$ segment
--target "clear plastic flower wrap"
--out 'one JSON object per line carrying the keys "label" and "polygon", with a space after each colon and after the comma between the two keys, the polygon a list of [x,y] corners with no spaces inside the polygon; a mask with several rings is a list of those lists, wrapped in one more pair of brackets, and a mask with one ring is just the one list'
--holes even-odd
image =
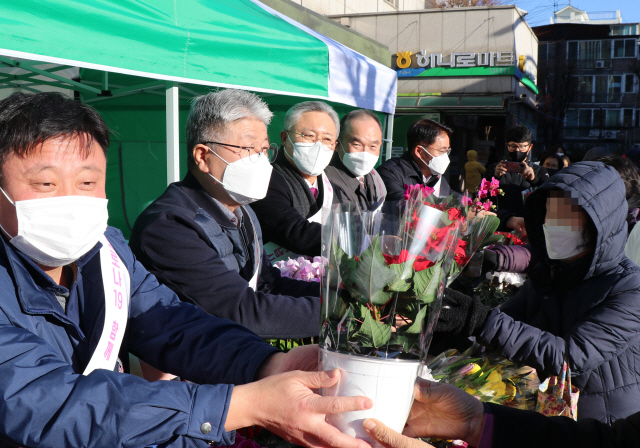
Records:
{"label": "clear plastic flower wrap", "polygon": [[347,204],[335,204],[331,217],[323,230],[323,245],[328,262],[321,283],[322,310],[321,311],[321,347],[347,353],[387,358],[423,360],[431,339],[432,326],[439,314],[441,297],[453,257],[451,241],[456,239],[460,228],[460,221],[450,219],[447,211],[421,201],[410,201],[403,207],[390,206],[380,210],[358,214]]}
{"label": "clear plastic flower wrap", "polygon": [[535,408],[537,390],[540,383],[535,370],[531,367],[519,365],[490,350],[474,342],[470,348],[461,354],[455,350],[448,350],[425,363],[434,380],[448,383],[464,390],[484,402],[489,402],[517,408],[531,410]]}

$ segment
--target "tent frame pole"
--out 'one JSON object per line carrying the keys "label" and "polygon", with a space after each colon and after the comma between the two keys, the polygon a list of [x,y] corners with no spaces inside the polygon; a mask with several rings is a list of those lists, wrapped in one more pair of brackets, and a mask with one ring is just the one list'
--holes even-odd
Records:
{"label": "tent frame pole", "polygon": [[71,80],[62,76],[37,68],[24,61],[15,61],[7,57],[0,56],[0,62],[6,65],[23,69],[61,82],[68,85],[72,86],[70,89],[98,94],[104,94],[101,90],[88,86],[76,81]]}
{"label": "tent frame pole", "polygon": [[179,90],[178,83],[170,82],[166,82],[166,118],[167,152],[167,185],[180,180],[179,136]]}
{"label": "tent frame pole", "polygon": [[386,143],[385,154],[385,161],[390,159],[392,155],[393,132],[394,118],[394,114],[386,114],[385,125],[385,130],[384,143]]}

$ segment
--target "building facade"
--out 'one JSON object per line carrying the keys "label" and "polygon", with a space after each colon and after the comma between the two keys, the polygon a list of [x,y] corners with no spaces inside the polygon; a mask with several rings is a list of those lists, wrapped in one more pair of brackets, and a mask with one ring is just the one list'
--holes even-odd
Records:
{"label": "building facade", "polygon": [[640,55],[638,45],[639,33],[638,24],[592,24],[588,23],[559,23],[533,28],[539,40],[539,81],[540,95],[538,107],[541,112],[539,137],[547,145],[561,143],[579,156],[594,146],[605,146],[619,153],[640,143],[640,98],[639,93]]}
{"label": "building facade", "polygon": [[514,6],[496,6],[352,14],[341,14],[328,16],[344,25],[387,46],[392,54],[391,66],[398,72],[398,101],[394,123],[393,141],[391,155],[396,156],[407,150],[406,132],[412,123],[424,117],[435,119],[454,128],[450,169],[445,175],[454,189],[462,190],[467,150],[478,150],[481,162],[487,160],[490,146],[496,147],[499,157],[505,152],[504,133],[507,127],[522,123],[536,133],[536,112],[538,39],[524,19],[526,13]]}
{"label": "building facade", "polygon": [[425,0],[289,0],[292,2],[321,14],[326,15],[367,13],[390,12],[425,9]]}

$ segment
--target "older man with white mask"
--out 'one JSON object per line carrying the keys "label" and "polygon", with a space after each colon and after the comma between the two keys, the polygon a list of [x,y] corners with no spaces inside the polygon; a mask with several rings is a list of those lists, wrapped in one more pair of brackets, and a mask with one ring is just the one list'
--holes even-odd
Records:
{"label": "older man with white mask", "polygon": [[[314,446],[368,448],[364,442],[346,436],[325,422],[325,413],[369,409],[371,401],[363,397],[320,397],[311,390],[334,385],[339,379],[339,372],[300,372],[317,368],[317,346],[298,347],[285,355],[262,341],[257,335],[229,320],[210,316],[192,304],[184,303],[136,261],[120,231],[107,226],[108,213],[105,186],[109,131],[95,109],[57,93],[14,94],[0,102],[0,228],[0,440],[0,447],[28,446],[33,448],[71,446],[140,447],[155,445],[162,447],[208,447],[212,441],[226,446],[233,443],[235,429],[253,425],[264,426],[293,442]],[[128,351],[163,371],[171,371],[193,382],[150,382],[122,372]]]}
{"label": "older man with white mask", "polygon": [[266,197],[252,205],[264,232],[265,249],[271,262],[278,260],[297,257],[298,255],[319,256],[321,243],[321,223],[323,214],[327,217],[333,201],[333,190],[324,170],[330,162],[335,150],[337,136],[340,128],[338,115],[328,104],[318,101],[310,101],[294,105],[287,111],[284,122],[284,129],[280,134],[282,146],[274,165],[274,169]]}
{"label": "older man with white mask", "polygon": [[342,118],[340,125],[340,135],[335,153],[329,167],[325,169],[334,189],[334,203],[352,204],[355,209],[361,211],[375,210],[385,201],[386,191],[383,180],[374,168],[379,159],[382,143],[382,126],[380,120],[373,112],[363,109],[359,109],[350,112]]}
{"label": "older man with white mask", "polygon": [[139,216],[133,228],[130,244],[139,261],[183,300],[199,305],[208,313],[240,323],[264,338],[303,338],[317,335],[319,318],[319,285],[281,277],[280,272],[270,264],[263,249],[261,226],[249,204],[265,197],[272,173],[272,163],[277,153],[277,145],[268,143],[267,127],[273,114],[261,98],[250,92],[238,90],[225,90],[196,98],[187,119],[188,173],[182,181],[173,184]]}

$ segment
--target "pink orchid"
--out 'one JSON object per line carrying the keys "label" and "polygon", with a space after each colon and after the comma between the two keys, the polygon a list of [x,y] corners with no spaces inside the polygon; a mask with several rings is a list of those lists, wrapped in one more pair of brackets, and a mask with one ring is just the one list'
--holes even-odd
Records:
{"label": "pink orchid", "polygon": [[480,187],[481,190],[486,190],[490,189],[491,184],[490,183],[487,179],[482,179]]}
{"label": "pink orchid", "polygon": [[484,189],[480,189],[478,192],[478,198],[482,198],[480,199],[487,197],[488,193],[488,190]]}
{"label": "pink orchid", "polygon": [[488,211],[492,208],[490,207],[494,204],[490,201],[488,200],[483,204],[484,210]]}
{"label": "pink orchid", "polygon": [[492,178],[490,185],[491,190],[492,189],[496,189],[499,188],[500,183],[498,179]]}
{"label": "pink orchid", "polygon": [[491,196],[497,196],[498,194],[498,190],[494,189],[491,189],[490,192]]}

